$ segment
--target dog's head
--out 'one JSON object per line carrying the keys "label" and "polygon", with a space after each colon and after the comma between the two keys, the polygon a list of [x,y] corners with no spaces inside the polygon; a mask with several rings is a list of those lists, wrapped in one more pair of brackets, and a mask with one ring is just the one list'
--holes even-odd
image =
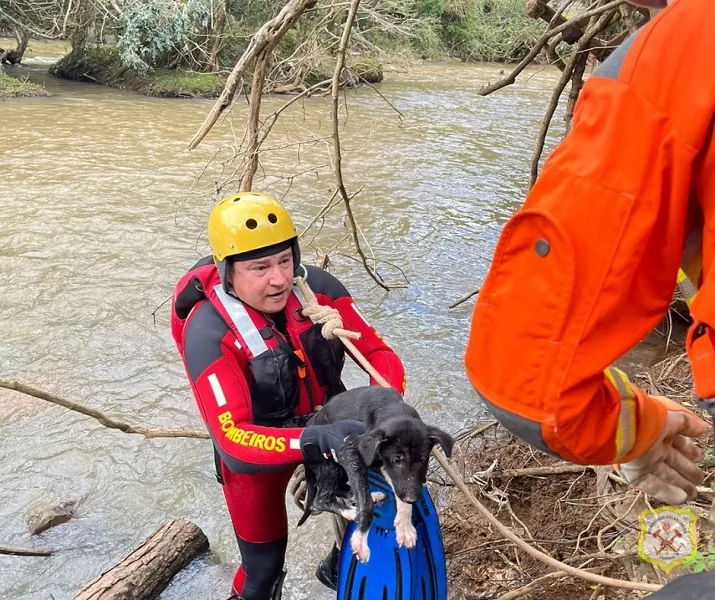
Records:
{"label": "dog's head", "polygon": [[435,444],[439,444],[447,456],[451,456],[454,440],[449,434],[435,427],[427,425],[419,419],[407,417],[387,419],[361,436],[358,447],[364,461],[369,467],[380,462],[397,495],[403,502],[414,503],[421,495],[422,487],[426,481],[430,452]]}

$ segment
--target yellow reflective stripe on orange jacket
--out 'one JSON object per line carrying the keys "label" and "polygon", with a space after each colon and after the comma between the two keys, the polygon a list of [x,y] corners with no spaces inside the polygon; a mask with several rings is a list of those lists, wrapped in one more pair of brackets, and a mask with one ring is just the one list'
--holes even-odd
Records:
{"label": "yellow reflective stripe on orange jacket", "polygon": [[696,287],[682,268],[678,269],[677,283],[686,300],[688,307],[690,307],[697,294],[697,287]]}
{"label": "yellow reflective stripe on orange jacket", "polygon": [[617,458],[620,458],[628,453],[634,447],[636,436],[636,398],[631,384],[626,374],[620,370],[614,367],[610,367],[603,372],[611,384],[616,390],[621,399],[619,422],[616,438],[616,450]]}

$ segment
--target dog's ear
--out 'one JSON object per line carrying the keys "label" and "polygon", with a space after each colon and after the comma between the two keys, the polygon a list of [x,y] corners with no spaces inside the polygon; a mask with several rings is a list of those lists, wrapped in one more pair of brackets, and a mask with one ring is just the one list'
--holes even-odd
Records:
{"label": "dog's ear", "polygon": [[453,448],[454,440],[451,435],[436,427],[428,426],[427,429],[429,438],[433,445],[435,444],[439,444],[448,458],[451,457]]}
{"label": "dog's ear", "polygon": [[376,428],[362,435],[358,443],[358,449],[363,460],[368,467],[375,461],[379,447],[385,440],[385,432],[378,428]]}

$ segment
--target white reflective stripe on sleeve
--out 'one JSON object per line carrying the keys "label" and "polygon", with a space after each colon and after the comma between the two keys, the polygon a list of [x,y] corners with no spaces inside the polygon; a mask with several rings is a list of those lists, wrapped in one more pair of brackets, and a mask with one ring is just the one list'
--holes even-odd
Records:
{"label": "white reflective stripe on sleeve", "polygon": [[353,309],[356,313],[363,321],[368,327],[371,327],[370,323],[367,320],[360,311],[357,307],[354,302],[351,305]]}
{"label": "white reflective stripe on sleeve", "polygon": [[300,439],[298,438],[290,438],[289,441],[289,447],[290,449],[299,450],[300,448]]}
{"label": "white reflective stripe on sleeve", "polygon": [[268,350],[268,348],[260,333],[251,319],[242,302],[226,294],[221,285],[215,285],[214,291],[234,323],[236,328],[248,347],[253,356],[257,356]]}
{"label": "white reflective stripe on sleeve", "polygon": [[222,407],[226,405],[227,402],[224,393],[216,375],[212,373],[212,374],[208,376],[208,379],[216,400],[218,407]]}
{"label": "white reflective stripe on sleeve", "polygon": [[239,341],[237,340],[235,340],[234,343],[236,347],[240,350],[242,347]]}

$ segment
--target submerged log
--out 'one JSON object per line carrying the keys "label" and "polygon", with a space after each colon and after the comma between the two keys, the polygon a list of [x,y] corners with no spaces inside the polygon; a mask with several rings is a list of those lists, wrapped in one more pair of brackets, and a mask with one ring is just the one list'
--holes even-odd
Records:
{"label": "submerged log", "polygon": [[208,539],[198,526],[188,521],[174,520],[165,524],[148,539],[128,555],[119,563],[92,581],[73,600],[152,600],[158,598],[174,576],[198,555],[209,548]]}

